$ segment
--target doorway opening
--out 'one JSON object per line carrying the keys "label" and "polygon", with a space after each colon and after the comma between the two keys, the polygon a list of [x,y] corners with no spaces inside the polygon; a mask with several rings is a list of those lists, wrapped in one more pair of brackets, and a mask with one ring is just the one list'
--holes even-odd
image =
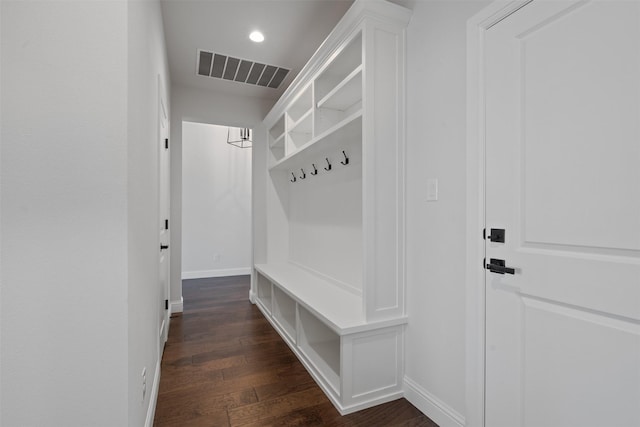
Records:
{"label": "doorway opening", "polygon": [[252,149],[228,143],[229,135],[246,135],[247,130],[224,126],[183,121],[182,133],[182,280],[230,276],[249,275],[251,271],[252,257],[252,236],[251,173]]}

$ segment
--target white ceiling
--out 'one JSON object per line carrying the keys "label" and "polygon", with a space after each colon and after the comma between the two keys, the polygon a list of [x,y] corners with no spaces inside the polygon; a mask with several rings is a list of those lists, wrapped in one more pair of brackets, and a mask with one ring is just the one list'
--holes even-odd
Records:
{"label": "white ceiling", "polygon": [[[240,96],[249,96],[277,100],[350,6],[354,0],[162,0],[162,9],[171,79],[174,84]],[[286,68],[291,70],[278,89],[196,75],[198,49]],[[265,42],[255,43],[248,39],[249,32],[257,29],[265,34]]]}

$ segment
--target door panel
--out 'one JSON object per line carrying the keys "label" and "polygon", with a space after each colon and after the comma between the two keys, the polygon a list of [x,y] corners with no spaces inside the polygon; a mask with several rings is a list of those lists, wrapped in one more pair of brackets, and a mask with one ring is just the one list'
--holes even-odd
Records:
{"label": "door panel", "polygon": [[525,242],[570,245],[591,248],[610,248],[640,250],[640,217],[634,204],[640,197],[640,144],[633,143],[640,140],[640,80],[637,74],[640,58],[636,53],[629,57],[620,52],[638,52],[640,36],[636,4],[593,2],[564,10],[542,23],[516,36],[521,64],[517,72],[520,83],[521,125],[523,152],[523,221]]}
{"label": "door panel", "polygon": [[486,242],[486,259],[502,259],[516,274],[486,273],[486,426],[639,426],[640,418],[640,2],[547,2],[533,1],[488,30],[485,38],[486,88],[486,227],[506,228],[505,243]]}
{"label": "door panel", "polygon": [[[526,368],[523,380],[524,422],[525,426],[581,426],[638,425],[630,410],[637,407],[637,388],[640,381],[640,370],[628,368],[638,366],[638,346],[639,326],[629,322],[544,301],[523,297],[524,309],[523,330],[528,338],[522,344],[523,364]],[[611,418],[613,412],[621,417]],[[616,361],[616,363],[602,363],[607,361]],[[588,407],[589,403],[596,405],[592,408]]]}

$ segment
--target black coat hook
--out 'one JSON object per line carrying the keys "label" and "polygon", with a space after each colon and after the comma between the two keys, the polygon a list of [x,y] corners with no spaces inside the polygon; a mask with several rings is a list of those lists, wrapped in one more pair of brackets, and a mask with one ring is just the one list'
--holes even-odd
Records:
{"label": "black coat hook", "polygon": [[302,175],[301,177],[300,175],[300,179],[305,179],[306,177],[306,175],[303,169],[301,167]]}
{"label": "black coat hook", "polygon": [[345,160],[340,162],[343,165],[348,165],[349,163],[349,159],[346,154],[345,151],[342,151],[342,152],[344,156]]}
{"label": "black coat hook", "polygon": [[330,171],[332,167],[331,163],[330,163],[328,158],[326,158],[327,165],[328,166],[323,168],[327,171]]}
{"label": "black coat hook", "polygon": [[291,175],[292,174],[293,179],[289,180],[293,183],[297,181],[295,180],[297,180],[295,175],[292,171]]}
{"label": "black coat hook", "polygon": [[318,173],[318,171],[315,165],[316,164],[312,164],[312,166],[314,170],[315,171],[309,173],[312,175],[317,175]]}

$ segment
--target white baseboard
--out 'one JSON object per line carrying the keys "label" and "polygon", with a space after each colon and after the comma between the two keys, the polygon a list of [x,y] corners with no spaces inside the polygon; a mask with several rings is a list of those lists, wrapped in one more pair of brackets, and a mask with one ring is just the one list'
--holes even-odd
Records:
{"label": "white baseboard", "polygon": [[207,278],[218,277],[234,276],[243,275],[251,275],[251,267],[245,268],[238,268],[226,269],[210,270],[196,271],[182,272],[182,280],[193,279]]}
{"label": "white baseboard", "polygon": [[160,360],[158,360],[155,370],[153,385],[150,396],[149,404],[146,417],[145,423],[145,427],[153,427],[158,395],[159,391],[160,373]]}
{"label": "white baseboard", "polygon": [[172,301],[170,304],[170,311],[169,316],[174,313],[179,313],[183,312],[183,299],[181,296],[180,301]]}
{"label": "white baseboard", "polygon": [[465,427],[465,417],[446,404],[412,380],[405,376],[404,381],[404,397],[411,403],[441,427]]}
{"label": "white baseboard", "polygon": [[[161,340],[162,340],[165,335],[165,328],[168,327],[168,321],[167,323],[163,317],[162,323],[160,329],[159,336]],[[170,314],[169,312],[169,316],[170,318]]]}

